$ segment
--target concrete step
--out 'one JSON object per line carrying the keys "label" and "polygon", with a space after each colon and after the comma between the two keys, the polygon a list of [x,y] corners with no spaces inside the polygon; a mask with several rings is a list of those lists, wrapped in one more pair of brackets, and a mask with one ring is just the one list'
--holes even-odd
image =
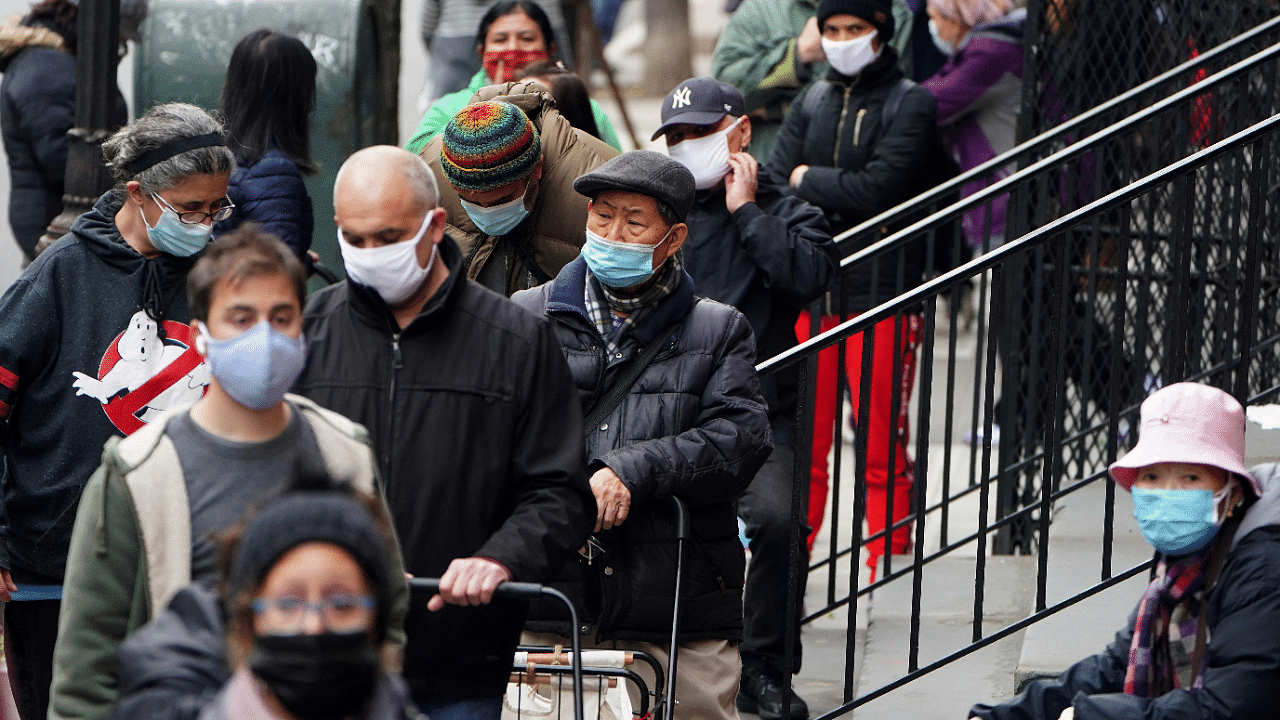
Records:
{"label": "concrete step", "polygon": [[[861,720],[897,720],[906,716],[919,720],[962,718],[973,703],[1007,686],[1015,668],[1021,645],[1020,632],[922,677],[856,710],[853,715]],[[970,557],[946,557],[927,564],[922,579],[918,666],[925,666],[972,642],[977,563]],[[874,592],[863,662],[858,684],[858,695],[863,695],[906,675],[909,669],[912,578],[908,575]],[[984,636],[1027,615],[1033,603],[1035,568],[1032,557],[988,557],[981,632]],[[910,566],[910,558],[895,558],[894,567]]]}
{"label": "concrete step", "polygon": [[[1126,621],[1135,603],[1147,585],[1147,575],[1143,573],[1027,628],[1013,683],[993,699],[1010,696],[1026,682],[1041,677],[1053,677],[1080,659],[1103,650]],[[1049,533],[1046,605],[1053,605],[1101,581],[1106,482],[1096,482],[1063,498],[1056,506]],[[1115,533],[1112,561],[1112,575],[1118,574],[1149,559],[1152,553],[1132,516],[1132,503],[1127,492],[1117,487],[1115,497]]]}

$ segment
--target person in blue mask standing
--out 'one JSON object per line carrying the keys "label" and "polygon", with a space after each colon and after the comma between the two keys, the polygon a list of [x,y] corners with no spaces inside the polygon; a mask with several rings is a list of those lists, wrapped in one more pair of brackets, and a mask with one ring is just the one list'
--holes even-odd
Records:
{"label": "person in blue mask standing", "polygon": [[1178,383],[1155,392],[1142,404],[1140,443],[1109,468],[1113,481],[1133,494],[1135,516],[1143,535],[1158,551],[1150,583],[1126,625],[1104,652],[1080,661],[1054,680],[1036,681],[1011,701],[996,705],[975,705],[969,716],[988,720],[1123,720],[1189,718],[1221,719],[1273,717],[1280,702],[1280,485],[1277,465],[1259,466],[1252,475],[1244,466],[1245,419],[1242,405],[1222,390],[1194,383]]}
{"label": "person in blue mask standing", "polygon": [[[215,581],[218,575],[216,536],[232,527],[251,506],[288,486],[294,478],[322,475],[381,498],[368,432],[354,422],[286,392],[303,368],[307,350],[302,335],[305,277],[301,262],[284,243],[248,224],[219,239],[192,269],[188,281],[188,301],[197,335],[192,345],[210,370],[208,392],[192,406],[164,414],[128,438],[108,442],[101,466],[87,484],[71,538],[63,613],[58,631],[49,719],[106,719],[116,702],[119,685],[115,652],[124,638],[163,610],[175,593],[192,582]],[[403,619],[408,603],[408,588],[402,581],[389,618],[390,639],[403,646]],[[403,578],[402,568],[395,567],[391,577]]]}
{"label": "person in blue mask standing", "polygon": [[504,296],[549,281],[579,253],[587,211],[585,199],[572,190],[574,179],[617,155],[617,151],[573,126],[555,110],[553,97],[539,85],[528,81],[487,88],[477,95],[483,99],[460,110],[449,122],[442,133],[420,152],[436,176],[440,192],[439,205],[446,211],[447,231],[461,246],[465,276]]}
{"label": "person in blue mask standing", "polygon": [[[755,344],[749,321],[736,309],[698,296],[679,253],[689,231],[685,221],[694,202],[695,180],[688,168],[663,154],[638,150],[620,155],[574,181],[574,190],[591,199],[582,254],[548,284],[516,294],[512,301],[550,320],[574,378],[587,420],[584,445],[598,510],[593,535],[556,583],[575,601],[581,622],[594,631],[583,641],[603,648],[649,652],[666,665],[676,569],[675,520],[668,497],[680,497],[690,506],[691,547],[686,550],[680,620],[680,653],[676,681],[676,718],[736,720],[741,665],[737,646],[743,635],[744,552],[737,533],[735,503],[772,451],[769,420],[755,369]],[[571,628],[563,616],[534,604],[525,640],[534,644],[563,644]]]}

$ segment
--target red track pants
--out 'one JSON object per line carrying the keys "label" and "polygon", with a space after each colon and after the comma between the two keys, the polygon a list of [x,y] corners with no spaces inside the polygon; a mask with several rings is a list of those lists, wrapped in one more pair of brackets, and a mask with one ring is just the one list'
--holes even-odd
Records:
{"label": "red track pants", "polygon": [[[921,339],[921,317],[911,315],[883,320],[875,326],[866,435],[866,507],[867,537],[885,530],[889,495],[893,496],[893,522],[899,521],[910,513],[913,463],[907,452],[909,437],[909,404],[914,382],[917,348]],[[829,477],[827,458],[833,443],[836,416],[840,401],[836,394],[838,348],[834,346],[819,353],[816,383],[808,518],[812,530],[808,540],[810,551],[824,519]],[[852,398],[852,422],[857,425],[861,395],[863,332],[847,338],[845,371]],[[895,555],[911,552],[911,528],[905,524],[892,534],[891,549]],[[867,564],[874,571],[884,550],[884,540],[880,538],[870,544]],[[797,337],[802,342],[810,336],[810,314],[806,311],[801,313],[796,326]],[[842,317],[823,315],[819,321],[823,332],[841,323]],[[888,477],[891,453],[893,458],[893,481]],[[894,418],[894,396],[899,410]]]}

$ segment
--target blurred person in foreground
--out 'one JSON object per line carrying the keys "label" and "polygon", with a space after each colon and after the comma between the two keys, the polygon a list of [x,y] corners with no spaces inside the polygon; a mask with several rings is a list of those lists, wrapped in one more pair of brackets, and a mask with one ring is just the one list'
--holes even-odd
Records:
{"label": "blurred person in foreground", "polygon": [[[517,294],[512,301],[552,322],[590,424],[584,429],[591,488],[598,506],[593,535],[556,580],[577,607],[586,645],[612,649],[645,651],[667,664],[677,562],[676,517],[668,496],[680,497],[689,506],[691,538],[685,551],[675,715],[683,720],[738,717],[735,705],[741,669],[737,646],[742,637],[744,552],[738,536],[734,504],[772,450],[767,413],[754,367],[755,351],[750,325],[736,309],[698,296],[678,253],[690,230],[685,223],[694,196],[694,178],[685,166],[657,152],[636,151],[622,154],[576,180],[573,188],[591,200],[582,256],[566,266],[553,282]],[[564,644],[569,631],[563,609],[535,603],[528,629],[526,643]]]}
{"label": "blurred person in foreground", "polygon": [[163,612],[120,647],[121,699],[112,716],[113,720],[212,720],[253,718],[259,720],[408,720],[422,718],[408,698],[408,691],[394,669],[400,653],[391,636],[395,621],[394,599],[404,592],[405,585],[385,506],[376,498],[322,474],[298,477],[285,493],[270,498],[220,537],[219,583],[210,577],[179,589]]}
{"label": "blurred person in foreground", "polygon": [[[668,94],[661,110],[662,123],[653,137],[664,137],[669,155],[691,171],[697,191],[686,221],[689,231],[680,253],[700,295],[734,307],[744,314],[756,336],[758,360],[768,359],[796,345],[794,326],[802,307],[825,293],[836,276],[838,253],[821,210],[787,192],[786,183],[776,180],[746,152],[752,141],[752,121],[746,114],[742,95],[732,86],[707,77],[685,80]],[[740,651],[744,668],[737,708],[771,720],[781,717],[783,693],[790,691],[789,674],[800,671],[799,614],[795,619],[795,661],[785,673],[787,580],[793,533],[791,510],[797,380],[794,370],[784,370],[761,377],[761,391],[769,409],[774,451],[738,502],[738,515],[745,521],[751,552],[744,598],[745,623]],[[804,701],[792,692],[790,717],[799,720],[808,716]],[[797,597],[803,599],[805,573],[801,573]]]}
{"label": "blurred person in foreground", "polygon": [[[27,16],[12,16],[0,26],[0,70],[5,76],[0,82],[0,127],[10,171],[9,222],[15,238],[28,263],[35,258],[38,243],[50,223],[62,212],[68,145],[67,133],[75,123],[78,0],[44,0],[33,4]],[[120,5],[121,58],[125,54],[125,41],[141,42],[139,27],[147,14],[147,0],[121,0]],[[117,86],[108,117],[111,128],[123,126],[128,120],[128,108]]]}
{"label": "blurred person in foreground", "polygon": [[1270,464],[1245,469],[1245,414],[1239,402],[1219,389],[1194,383],[1179,383],[1157,390],[1142,403],[1139,443],[1109,468],[1112,481],[1132,494],[1134,515],[1144,537],[1157,550],[1151,580],[1126,624],[1102,653],[1082,660],[1052,680],[1037,680],[1005,704],[974,706],[969,716],[991,720],[1166,720],[1189,718],[1213,720],[1274,717],[1280,702],[1280,465]]}
{"label": "blurred person in foreground", "polygon": [[525,613],[525,602],[491,601],[496,585],[506,581],[546,582],[589,534],[594,508],[580,445],[580,418],[573,381],[549,323],[465,278],[459,246],[447,235],[433,175],[422,159],[400,148],[376,146],[353,153],[338,172],[334,192],[335,220],[348,279],[310,296],[305,310],[308,362],[295,387],[299,393],[368,427],[409,573],[442,579],[439,596],[413,598],[405,624],[407,639],[404,675],[420,708],[436,720],[497,717]]}
{"label": "blurred person in foreground", "polygon": [[226,192],[235,157],[225,146],[221,126],[204,111],[186,103],[158,105],[104,141],[102,151],[116,184],[0,296],[0,470],[5,504],[0,514],[0,602],[4,600],[9,649],[24,717],[45,718],[69,545],[83,488],[101,461],[104,443],[114,435],[131,435],[169,409],[190,404],[202,397],[210,370],[196,349],[187,302],[186,276],[210,240],[212,223],[230,214]]}

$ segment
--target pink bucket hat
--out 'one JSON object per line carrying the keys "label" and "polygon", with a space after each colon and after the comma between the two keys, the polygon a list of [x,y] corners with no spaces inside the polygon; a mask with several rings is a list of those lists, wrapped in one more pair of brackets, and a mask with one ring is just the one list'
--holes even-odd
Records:
{"label": "pink bucket hat", "polygon": [[1189,463],[1213,466],[1238,476],[1252,488],[1256,496],[1262,495],[1262,489],[1244,465],[1245,432],[1245,417],[1243,408],[1239,402],[1222,390],[1202,384],[1184,382],[1167,386],[1150,395],[1142,404],[1139,442],[1132,450],[1110,466],[1109,471],[1113,479],[1126,490],[1130,489],[1140,468],[1159,463]]}

